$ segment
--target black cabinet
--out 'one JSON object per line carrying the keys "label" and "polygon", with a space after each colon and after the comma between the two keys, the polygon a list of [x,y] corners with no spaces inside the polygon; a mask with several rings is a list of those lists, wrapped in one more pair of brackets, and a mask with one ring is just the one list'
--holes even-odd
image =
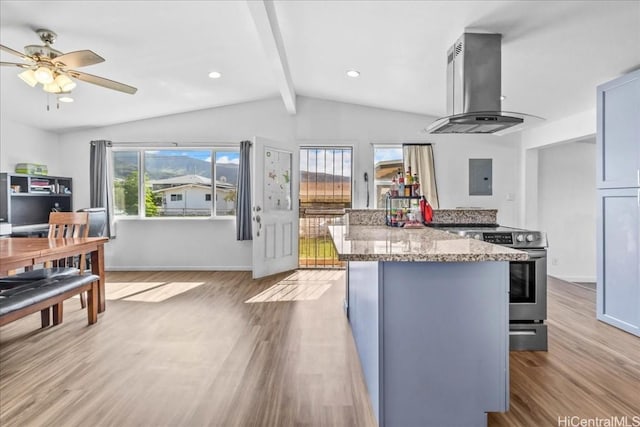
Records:
{"label": "black cabinet", "polygon": [[19,226],[48,223],[49,214],[52,210],[67,211],[72,211],[72,179],[67,177],[61,177],[4,173],[0,173],[0,222],[6,222],[11,223],[13,227]]}

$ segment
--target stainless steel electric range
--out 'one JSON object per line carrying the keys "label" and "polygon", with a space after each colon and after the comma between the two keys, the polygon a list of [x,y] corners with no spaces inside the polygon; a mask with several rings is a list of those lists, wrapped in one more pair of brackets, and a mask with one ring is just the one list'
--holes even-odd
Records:
{"label": "stainless steel electric range", "polygon": [[547,339],[547,326],[545,322],[547,315],[547,238],[544,232],[520,229],[495,225],[479,225],[454,224],[441,226],[435,225],[431,226],[462,236],[513,248],[527,252],[530,260],[524,261],[513,261],[509,263],[510,279],[510,329],[510,350],[527,350],[544,351],[548,350]]}

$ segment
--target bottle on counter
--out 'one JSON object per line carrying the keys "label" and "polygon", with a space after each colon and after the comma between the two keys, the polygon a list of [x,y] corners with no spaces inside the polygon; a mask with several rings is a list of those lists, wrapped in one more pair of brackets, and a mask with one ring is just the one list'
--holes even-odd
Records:
{"label": "bottle on counter", "polygon": [[417,197],[421,194],[420,193],[419,190],[420,186],[417,173],[416,175],[415,173],[413,176],[413,187],[412,196]]}
{"label": "bottle on counter", "polygon": [[402,171],[398,170],[398,190],[399,196],[404,196],[405,194],[405,184],[404,175],[400,172]]}
{"label": "bottle on counter", "polygon": [[390,192],[392,197],[397,197],[399,192],[398,185],[396,179],[396,177],[393,177]]}
{"label": "bottle on counter", "polygon": [[403,195],[406,197],[410,197],[412,192],[412,178],[409,171],[406,172],[405,183],[405,190]]}

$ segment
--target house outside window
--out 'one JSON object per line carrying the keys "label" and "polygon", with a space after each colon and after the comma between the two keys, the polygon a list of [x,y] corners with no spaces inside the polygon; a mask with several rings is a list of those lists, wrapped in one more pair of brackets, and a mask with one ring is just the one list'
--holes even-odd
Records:
{"label": "house outside window", "polygon": [[113,149],[113,187],[115,202],[115,215],[120,216],[165,217],[189,217],[234,216],[237,187],[239,151],[228,148],[186,149],[156,149],[152,150],[117,148]]}
{"label": "house outside window", "polygon": [[401,145],[375,145],[374,150],[374,208],[384,208],[385,204],[385,198],[387,193],[390,189],[392,184],[392,180],[397,174],[399,170],[403,171],[403,150]]}

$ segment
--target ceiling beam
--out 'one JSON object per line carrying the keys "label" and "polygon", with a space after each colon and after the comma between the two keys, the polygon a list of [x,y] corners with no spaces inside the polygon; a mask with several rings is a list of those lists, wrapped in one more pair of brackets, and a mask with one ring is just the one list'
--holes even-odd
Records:
{"label": "ceiling beam", "polygon": [[269,0],[246,0],[260,39],[262,43],[268,61],[271,65],[283,100],[288,113],[292,115],[296,115],[296,96],[293,85],[282,38],[275,11],[273,1]]}

